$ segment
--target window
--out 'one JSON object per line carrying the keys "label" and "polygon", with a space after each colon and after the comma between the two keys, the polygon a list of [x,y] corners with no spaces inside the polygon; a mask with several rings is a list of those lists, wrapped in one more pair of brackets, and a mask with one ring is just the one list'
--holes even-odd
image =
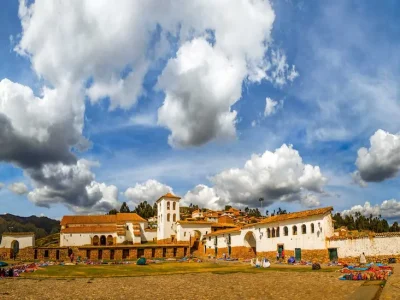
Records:
{"label": "window", "polygon": [[280,230],[278,226],[276,229],[276,237],[279,237],[280,235]]}
{"label": "window", "polygon": [[209,241],[211,241],[211,237],[209,237]]}
{"label": "window", "polygon": [[218,239],[216,235],[214,242],[214,244],[216,247],[218,243]]}
{"label": "window", "polygon": [[267,238],[270,238],[271,236],[271,232],[269,227],[267,230]]}
{"label": "window", "polygon": [[272,228],[272,237],[275,237],[275,228]]}
{"label": "window", "polygon": [[288,228],[286,225],[284,228],[284,236],[288,236]]}
{"label": "window", "polygon": [[49,250],[45,250],[44,253],[44,258],[48,258],[49,256]]}
{"label": "window", "polygon": [[292,229],[293,233],[291,234],[296,235],[297,235],[297,226],[293,226]]}
{"label": "window", "polygon": [[173,210],[176,210],[176,202],[173,202]]}
{"label": "window", "polygon": [[[176,222],[176,214],[173,214],[173,222]],[[174,204],[175,204],[175,203],[174,202]]]}
{"label": "window", "polygon": [[301,226],[302,230],[302,234],[306,234],[307,233],[306,230],[306,225],[304,224]]}
{"label": "window", "polygon": [[168,212],[167,217],[167,222],[171,221],[170,220],[170,214]]}
{"label": "window", "polygon": [[186,232],[184,232],[184,237],[186,237]]}
{"label": "window", "polygon": [[170,210],[170,202],[168,200],[167,205],[167,210]]}
{"label": "window", "polygon": [[314,225],[315,224],[311,223],[311,233],[314,233],[315,231]]}
{"label": "window", "polygon": [[207,231],[204,233],[207,234],[209,232]]}

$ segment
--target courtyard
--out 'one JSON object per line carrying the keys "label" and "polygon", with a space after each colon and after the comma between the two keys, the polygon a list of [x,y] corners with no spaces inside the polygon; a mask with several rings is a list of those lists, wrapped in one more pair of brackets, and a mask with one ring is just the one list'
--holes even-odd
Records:
{"label": "courtyard", "polygon": [[134,264],[122,265],[104,265],[50,266],[39,270],[33,273],[26,273],[19,278],[0,280],[0,299],[128,299],[193,299],[344,299],[354,292],[362,283],[361,281],[350,281],[344,282],[337,279],[340,275],[335,267],[326,267],[318,271],[312,271],[310,266],[281,266],[277,265],[267,269],[259,269],[253,268],[246,264],[205,263],[167,263],[138,266]]}

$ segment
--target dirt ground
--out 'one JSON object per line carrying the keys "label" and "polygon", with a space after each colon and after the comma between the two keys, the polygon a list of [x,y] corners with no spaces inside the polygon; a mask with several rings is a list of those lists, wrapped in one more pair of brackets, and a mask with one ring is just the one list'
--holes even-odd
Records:
{"label": "dirt ground", "polygon": [[304,300],[321,299],[344,299],[358,288],[363,283],[359,281],[338,281],[340,274],[336,272],[325,273],[303,272],[273,272],[254,274],[239,273],[227,274],[216,274],[208,273],[135,277],[80,279],[33,279],[17,278],[0,280],[0,299],[117,299],[258,299],[300,299]]}

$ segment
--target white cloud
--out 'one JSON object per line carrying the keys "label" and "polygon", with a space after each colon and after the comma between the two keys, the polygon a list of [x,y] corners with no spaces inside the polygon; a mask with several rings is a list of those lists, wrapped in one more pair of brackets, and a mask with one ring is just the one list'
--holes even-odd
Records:
{"label": "white cloud", "polygon": [[[175,49],[176,45],[171,45],[166,36],[176,37],[178,41],[178,51],[175,58],[171,58],[159,79],[159,86],[165,93],[165,100],[158,114],[158,122],[172,131],[168,141],[175,146],[197,146],[215,139],[232,138],[236,136],[236,113],[230,107],[241,98],[241,88],[244,80],[255,81],[268,80],[281,87],[288,81],[293,81],[298,75],[294,67],[290,67],[283,52],[278,49],[267,52],[272,41],[271,32],[275,15],[270,3],[262,0],[232,2],[227,0],[219,1],[167,1],[162,3],[154,0],[147,1],[89,2],[55,2],[50,5],[45,1],[38,0],[29,6],[21,0],[19,12],[23,28],[22,37],[15,48],[17,52],[30,58],[34,69],[38,75],[43,77],[57,87],[65,81],[82,88],[87,81],[92,82],[85,92],[93,103],[106,97],[110,97],[110,110],[119,107],[126,109],[134,105],[143,93],[142,82],[152,63],[167,55],[175,57],[170,49]],[[156,29],[161,28],[158,39],[154,40]],[[230,6],[230,14],[225,13],[226,6]]]}
{"label": "white cloud", "polygon": [[250,160],[247,161],[242,169],[238,168],[225,170],[211,178],[211,181],[214,185],[210,188],[206,186],[200,185],[193,190],[187,193],[184,198],[186,203],[193,202],[199,204],[203,201],[203,206],[221,207],[226,204],[243,205],[257,207],[259,198],[264,198],[265,204],[269,205],[277,201],[299,201],[307,207],[319,205],[319,200],[317,196],[311,193],[323,193],[323,188],[327,180],[322,174],[319,167],[303,163],[302,159],[298,152],[291,147],[284,144],[273,152],[267,151],[261,155],[253,154]]}
{"label": "white cloud", "polygon": [[266,99],[266,104],[264,112],[264,116],[269,116],[275,113],[276,113],[278,102],[268,97]]}
{"label": "white cloud", "polygon": [[205,185],[200,184],[191,190],[187,192],[183,198],[182,197],[182,202],[186,205],[191,205],[189,204],[197,205],[202,208],[215,209],[213,210],[219,209],[225,205],[229,203],[221,199],[216,193],[214,189],[209,187]]}
{"label": "white cloud", "polygon": [[400,169],[400,135],[391,134],[380,129],[379,128],[370,139],[370,148],[359,148],[356,163],[358,169],[357,173],[364,182],[380,182],[393,177],[397,176]]}
{"label": "white cloud", "polygon": [[146,201],[151,204],[152,204],[161,196],[165,194],[171,192],[172,194],[173,190],[170,186],[161,183],[155,180],[147,180],[146,182],[140,183],[136,183],[136,185],[127,189],[124,194],[127,199],[130,200],[130,205],[136,205],[141,202]]}
{"label": "white cloud", "polygon": [[317,207],[320,205],[320,201],[317,195],[309,193],[308,193],[302,197],[301,200],[301,204],[306,207],[310,208]]}
{"label": "white cloud", "polygon": [[8,189],[14,193],[19,195],[23,195],[27,193],[28,193],[28,189],[26,185],[22,182],[17,182],[8,186]]}
{"label": "white cloud", "polygon": [[357,184],[361,187],[366,187],[368,186],[367,182],[364,181],[361,177],[359,171],[353,171],[355,172],[351,173],[351,178],[352,176],[353,183]]}
{"label": "white cloud", "polygon": [[360,205],[356,205],[352,207],[348,210],[345,210],[341,213],[344,215],[349,215],[349,214],[353,215],[356,213],[360,213],[368,218],[370,215],[377,216],[381,216],[386,219],[399,218],[400,216],[400,202],[395,199],[391,199],[389,200],[384,200],[381,204],[377,204],[373,206],[369,202],[365,202],[364,206]]}
{"label": "white cloud", "polygon": [[157,118],[155,115],[151,114],[140,114],[133,116],[130,120],[130,124],[146,127],[156,127],[157,125]]}

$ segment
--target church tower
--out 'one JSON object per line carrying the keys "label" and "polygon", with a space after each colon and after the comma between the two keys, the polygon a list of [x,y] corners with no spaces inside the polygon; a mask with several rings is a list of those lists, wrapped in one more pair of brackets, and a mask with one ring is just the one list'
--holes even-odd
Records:
{"label": "church tower", "polygon": [[168,243],[173,242],[176,238],[176,222],[180,220],[180,211],[179,202],[181,198],[170,193],[167,193],[159,198],[156,202],[157,204],[157,225],[157,243]]}

